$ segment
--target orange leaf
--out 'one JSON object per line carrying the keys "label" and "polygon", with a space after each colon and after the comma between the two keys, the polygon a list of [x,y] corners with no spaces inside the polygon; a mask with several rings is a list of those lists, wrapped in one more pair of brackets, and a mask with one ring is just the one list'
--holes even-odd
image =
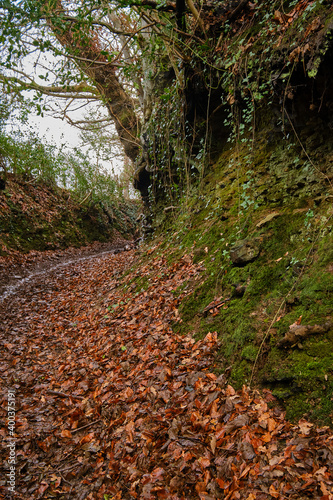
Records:
{"label": "orange leaf", "polygon": [[290,329],[292,329],[292,328],[301,324],[302,316],[302,314],[294,323],[289,326]]}
{"label": "orange leaf", "polygon": [[272,438],[271,434],[268,432],[264,434],[261,439],[266,443],[270,442]]}
{"label": "orange leaf", "polygon": [[44,493],[49,486],[49,484],[44,481],[42,481],[40,486],[38,490],[38,492],[41,496]]}
{"label": "orange leaf", "polygon": [[80,443],[81,445],[87,443],[91,441],[94,436],[94,432],[90,433],[83,437],[80,441]]}
{"label": "orange leaf", "polygon": [[152,471],[150,475],[151,479],[151,482],[155,482],[161,480],[162,477],[165,471],[163,468],[158,467]]}
{"label": "orange leaf", "polygon": [[277,424],[277,423],[273,418],[269,418],[268,421],[268,431],[271,432],[276,428]]}
{"label": "orange leaf", "polygon": [[129,387],[127,387],[125,391],[124,390],[122,394],[124,399],[129,399],[133,397],[134,393],[134,391]]}
{"label": "orange leaf", "polygon": [[206,493],[206,484],[203,482],[198,482],[195,486],[196,491],[200,494],[201,493]]}
{"label": "orange leaf", "polygon": [[279,493],[272,484],[269,489],[269,491],[270,495],[274,498],[280,498],[280,494]]}
{"label": "orange leaf", "polygon": [[228,385],[225,392],[226,396],[234,396],[236,392],[231,385]]}
{"label": "orange leaf", "polygon": [[71,438],[72,436],[71,432],[68,430],[65,429],[61,431],[61,436],[65,438]]}
{"label": "orange leaf", "polygon": [[213,401],[210,411],[210,416],[213,418],[217,418],[221,415],[220,414],[218,411],[218,405],[219,399],[217,399]]}
{"label": "orange leaf", "polygon": [[217,441],[215,436],[213,436],[211,437],[210,446],[213,454],[215,454],[216,447]]}
{"label": "orange leaf", "polygon": [[55,482],[54,487],[58,488],[60,485],[62,480],[63,479],[55,474],[52,474],[51,478],[50,476],[50,481]]}
{"label": "orange leaf", "polygon": [[305,419],[301,419],[299,422],[299,426],[300,430],[303,435],[307,435],[310,433],[311,429],[312,428],[314,424],[306,421]]}
{"label": "orange leaf", "polygon": [[210,466],[210,460],[208,458],[204,457],[200,457],[198,460],[198,462],[203,469],[204,469]]}

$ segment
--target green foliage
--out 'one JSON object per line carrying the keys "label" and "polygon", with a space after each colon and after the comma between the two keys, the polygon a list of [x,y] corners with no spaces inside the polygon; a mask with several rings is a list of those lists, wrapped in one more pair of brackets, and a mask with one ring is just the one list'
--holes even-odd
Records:
{"label": "green foliage", "polygon": [[83,152],[76,148],[69,153],[39,137],[35,132],[25,132],[18,131],[10,134],[4,130],[0,130],[0,155],[3,163],[2,167],[8,172],[18,176],[22,176],[27,179],[34,179],[61,186],[71,190],[78,195],[79,199],[95,203],[101,202],[107,205],[112,201],[120,200],[122,196],[122,190],[113,176],[103,168],[93,164]]}
{"label": "green foliage", "polygon": [[60,176],[62,167],[59,156],[55,155],[56,151],[56,147],[40,139],[38,135],[32,132],[25,134],[19,131],[10,135],[1,129],[0,134],[0,153],[6,165],[6,170],[17,175],[23,175],[28,178],[29,177],[40,178],[48,182],[55,183]]}
{"label": "green foliage", "polygon": [[147,134],[150,138],[149,143],[148,156],[152,164],[151,168],[153,175],[153,182],[151,188],[152,201],[158,198],[162,195],[167,203],[173,203],[179,196],[186,177],[188,174],[186,143],[184,139],[185,129],[184,131],[183,110],[178,96],[179,86],[177,83],[171,87],[167,87],[160,96],[159,100],[154,109],[147,130]]}
{"label": "green foliage", "polygon": [[76,148],[74,148],[73,153],[65,154],[62,159],[63,160],[62,183],[64,186],[73,190],[81,197],[83,198],[89,194],[91,200],[95,202],[99,201],[106,202],[116,197],[117,193],[117,184],[111,174],[102,168],[92,164],[88,157],[83,152]]}

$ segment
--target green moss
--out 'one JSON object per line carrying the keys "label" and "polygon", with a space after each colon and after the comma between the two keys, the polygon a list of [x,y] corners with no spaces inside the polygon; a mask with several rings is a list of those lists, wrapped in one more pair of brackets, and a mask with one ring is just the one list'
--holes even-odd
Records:
{"label": "green moss", "polygon": [[251,344],[248,345],[242,349],[241,353],[241,357],[245,359],[246,360],[254,362],[258,353],[259,349],[258,347]]}
{"label": "green moss", "polygon": [[[175,330],[182,333],[192,332],[195,338],[201,338],[210,331],[217,331],[221,343],[217,355],[217,371],[222,371],[228,366],[232,366],[230,382],[237,387],[249,382],[254,369],[254,382],[260,386],[271,388],[281,404],[285,405],[289,418],[296,419],[304,415],[314,420],[327,423],[333,410],[331,398],[332,388],[330,383],[333,346],[329,333],[304,340],[302,348],[279,349],[277,345],[292,324],[302,316],[302,324],[320,324],[325,322],[332,312],[331,300],[333,283],[331,264],[333,255],[332,238],[330,223],[331,206],[323,197],[317,207],[312,198],[326,188],[305,161],[299,161],[297,149],[280,143],[271,150],[261,140],[252,155],[256,169],[250,172],[247,163],[247,146],[238,151],[238,161],[232,161],[234,151],[224,152],[209,172],[206,183],[200,192],[192,192],[191,196],[175,215],[172,222],[162,228],[170,235],[162,245],[161,250],[167,253],[170,262],[185,254],[191,254],[195,263],[201,266],[201,277],[194,286],[188,285],[192,292],[183,299],[179,309],[183,321],[173,326]],[[230,249],[238,240],[256,238],[261,244],[258,258],[242,267],[233,265],[230,256]],[[218,310],[203,314],[206,307],[216,298],[229,300]],[[246,291],[242,297],[233,297],[234,284],[245,285]],[[261,224],[272,211],[277,212],[275,217]],[[295,164],[299,186],[295,189]],[[275,321],[270,333],[265,335],[275,316]]]}
{"label": "green moss", "polygon": [[304,415],[313,420],[318,420],[326,424],[332,425],[333,411],[333,401],[332,397],[333,385],[333,332],[312,336],[302,342],[302,350],[296,346],[290,350],[272,348],[260,373],[262,383],[272,389],[274,394],[286,407],[288,418],[297,419]]}
{"label": "green moss", "polygon": [[238,389],[240,389],[244,384],[248,384],[250,380],[251,374],[251,366],[247,361],[243,360],[242,361],[234,363],[232,368],[231,375],[231,379],[233,383],[234,386]]}

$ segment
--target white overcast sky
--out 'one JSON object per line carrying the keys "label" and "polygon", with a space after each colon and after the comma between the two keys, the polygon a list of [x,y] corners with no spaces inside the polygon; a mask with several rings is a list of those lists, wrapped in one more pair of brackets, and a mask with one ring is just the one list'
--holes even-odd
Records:
{"label": "white overcast sky", "polygon": [[45,136],[50,142],[54,142],[58,144],[65,142],[71,147],[80,146],[79,130],[73,126],[69,125],[66,121],[48,116],[43,117],[31,114],[29,117],[29,125],[33,127],[36,132],[41,136]]}
{"label": "white overcast sky", "polygon": [[[82,151],[86,151],[89,155],[89,148],[81,148],[80,130],[66,121],[59,118],[55,118],[51,116],[38,116],[32,113],[29,116],[28,127],[31,127],[41,138],[45,137],[48,142],[60,146],[64,144],[70,149],[78,146]],[[104,161],[100,163],[110,172],[114,171],[117,175],[121,172],[123,165],[119,160],[110,158],[110,161]],[[94,155],[90,154],[90,158],[94,161]],[[77,114],[75,118],[80,118]]]}
{"label": "white overcast sky", "polygon": [[[68,114],[72,120],[80,120],[84,119],[86,114],[89,110],[94,113],[96,108],[96,116],[99,116],[98,105],[92,102],[85,105],[80,105],[73,103],[69,106],[60,101],[52,98],[49,101],[46,97],[45,104],[48,109],[43,116],[37,115],[37,111],[29,113],[29,118],[27,128],[32,128],[41,138],[45,137],[48,142],[60,146],[65,143],[69,149],[79,147],[82,151],[87,153],[93,162],[97,157],[92,152],[92,148],[82,147],[82,142],[80,138],[80,129],[70,124],[64,119],[53,117],[52,112],[57,115],[61,116],[63,105],[68,110]],[[34,80],[40,85],[52,84],[52,71],[50,71],[50,81],[45,82],[38,76],[42,74],[48,74],[48,67],[56,63],[56,59],[50,54],[40,54],[38,58],[38,64],[36,64],[34,59],[29,56],[22,61],[22,68],[26,74],[33,75]],[[111,157],[109,161],[99,161],[109,172],[120,173],[123,166],[122,161]],[[32,98],[32,93],[26,90],[26,94],[28,98]]]}

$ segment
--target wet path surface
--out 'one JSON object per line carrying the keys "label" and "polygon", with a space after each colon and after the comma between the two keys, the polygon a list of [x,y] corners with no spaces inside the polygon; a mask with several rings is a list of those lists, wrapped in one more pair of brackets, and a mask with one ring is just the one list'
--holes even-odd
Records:
{"label": "wet path surface", "polygon": [[6,298],[17,293],[27,284],[36,278],[52,272],[62,267],[105,255],[112,254],[117,254],[130,248],[131,242],[124,240],[120,240],[115,243],[99,243],[81,248],[71,248],[61,251],[39,252],[32,252],[26,255],[20,255],[19,258],[0,258],[0,304]]}
{"label": "wet path surface", "polygon": [[[88,391],[98,365],[91,353],[86,352],[93,343],[94,330],[101,326],[91,318],[107,306],[101,305],[109,289],[117,286],[119,273],[133,260],[133,251],[125,251],[126,242],[121,242],[116,245],[97,245],[83,249],[71,249],[67,251],[33,255],[23,257],[23,262],[11,262],[2,276],[2,291],[0,299],[0,331],[1,351],[0,370],[2,411],[10,394],[15,393],[15,411],[16,493],[20,499],[41,498],[51,483],[49,472],[56,453],[52,450],[52,456],[45,460],[46,453],[53,444],[58,448],[57,428],[64,425],[63,415],[78,402],[84,399],[83,394]],[[3,459],[0,487],[3,494],[10,498],[12,493],[5,487],[6,469],[9,470],[8,455],[4,440],[0,452]],[[2,426],[1,434],[10,445],[10,431]],[[67,457],[66,443],[65,448],[57,456],[61,464]],[[76,498],[70,487],[62,491],[72,498]],[[84,408],[77,411],[81,421],[86,418]],[[40,473],[45,471],[47,483],[40,480]],[[62,479],[60,471],[58,476],[65,487],[66,479]],[[71,363],[72,357],[77,357],[76,363]],[[80,497],[86,498],[87,489]],[[45,498],[54,498],[54,493],[50,497],[45,493]],[[89,418],[85,423],[92,423]],[[90,415],[96,412],[92,409]]]}

